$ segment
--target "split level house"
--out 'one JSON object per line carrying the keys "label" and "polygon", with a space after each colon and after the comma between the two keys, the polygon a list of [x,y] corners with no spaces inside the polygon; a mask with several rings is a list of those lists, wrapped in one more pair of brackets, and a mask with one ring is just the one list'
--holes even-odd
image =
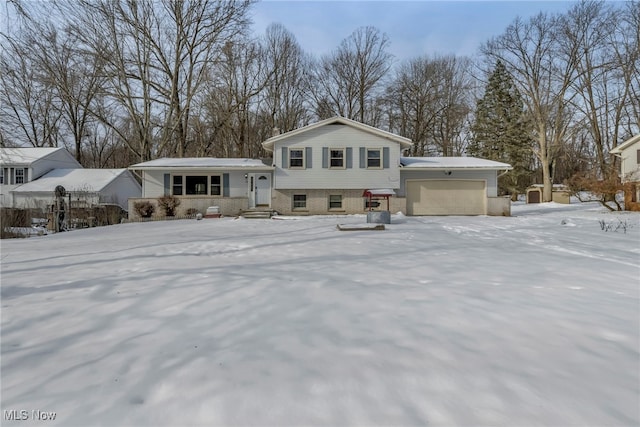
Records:
{"label": "split level house", "polygon": [[66,199],[75,207],[89,207],[101,204],[116,204],[126,210],[128,206],[128,198],[141,196],[141,186],[129,169],[84,169],[66,149],[61,147],[55,148],[20,148],[0,148],[0,207],[11,208],[27,208],[47,210],[55,203],[55,188],[62,185],[67,194]]}
{"label": "split level house", "polygon": [[411,215],[510,215],[510,201],[508,197],[498,197],[498,176],[512,169],[509,164],[469,157],[406,157],[402,154],[413,145],[409,139],[343,117],[334,117],[282,134],[277,134],[263,142],[263,147],[273,155],[271,159],[164,158],[136,164],[131,167],[142,179],[142,197],[129,199],[129,215],[133,214],[136,201],[146,200],[156,204],[159,196],[174,196],[181,199],[179,211],[196,210],[203,213],[209,206],[216,206],[223,215],[237,215],[246,210],[258,209],[271,210],[284,215],[345,214],[363,213],[369,209],[387,209],[386,203],[373,203],[362,195],[368,190],[376,190],[375,194],[390,194],[389,210]]}
{"label": "split level house", "polygon": [[630,138],[610,151],[610,153],[615,155],[621,159],[620,166],[620,177],[624,187],[625,210],[640,211],[640,133]]}

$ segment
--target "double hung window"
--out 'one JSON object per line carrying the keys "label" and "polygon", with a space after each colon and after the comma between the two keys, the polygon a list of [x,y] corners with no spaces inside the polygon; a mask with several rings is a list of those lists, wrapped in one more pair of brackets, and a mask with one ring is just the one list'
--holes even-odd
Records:
{"label": "double hung window", "polygon": [[366,160],[367,168],[374,169],[380,169],[382,166],[381,158],[381,154],[382,154],[380,149],[367,149],[367,156]]}
{"label": "double hung window", "polygon": [[289,150],[289,168],[305,168],[304,155],[305,149],[293,149],[293,148]]}
{"label": "double hung window", "polygon": [[307,208],[306,199],[306,195],[297,194],[293,194],[293,209],[296,210],[303,210]]}
{"label": "double hung window", "polygon": [[332,168],[342,169],[345,168],[345,149],[330,149],[329,152],[330,156],[329,161],[329,167]]}

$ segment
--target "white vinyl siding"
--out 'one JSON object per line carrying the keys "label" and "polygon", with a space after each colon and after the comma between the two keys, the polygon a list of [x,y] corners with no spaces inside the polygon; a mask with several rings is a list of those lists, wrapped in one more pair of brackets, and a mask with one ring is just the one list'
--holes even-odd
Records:
{"label": "white vinyl siding", "polygon": [[[274,189],[330,189],[400,188],[400,172],[399,167],[400,145],[383,137],[348,126],[336,124],[324,126],[286,139],[275,144],[274,151],[274,158],[276,169],[274,177]],[[381,153],[389,154],[385,160],[383,155],[383,167],[379,169],[361,169],[359,155],[361,148],[379,149]],[[294,169],[288,168],[288,158],[283,154],[293,148],[305,149],[306,169]],[[344,168],[329,168],[330,150],[344,150]],[[310,153],[313,158],[322,159],[322,162],[315,162],[317,167],[310,167],[307,161]]]}

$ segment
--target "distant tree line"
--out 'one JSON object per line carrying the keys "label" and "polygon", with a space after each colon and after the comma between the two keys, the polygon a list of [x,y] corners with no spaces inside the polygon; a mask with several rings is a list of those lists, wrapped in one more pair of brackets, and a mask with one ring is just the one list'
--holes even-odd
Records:
{"label": "distant tree line", "polygon": [[529,19],[516,18],[501,34],[483,44],[476,59],[451,55],[416,57],[397,63],[389,52],[390,39],[374,27],[359,27],[328,55],[317,57],[303,51],[293,34],[280,24],[272,24],[262,36],[249,33],[252,0],[223,1],[219,0],[54,0],[45,3],[8,0],[13,22],[0,36],[3,47],[0,58],[0,145],[66,146],[85,167],[121,167],[163,156],[266,157],[261,144],[275,129],[285,132],[337,114],[413,139],[412,156],[475,155],[512,164],[515,170],[500,181],[504,193],[518,193],[535,181],[545,183],[544,200],[551,200],[551,184],[574,178],[609,179],[616,171],[615,160],[608,151],[640,130],[640,2],[582,1],[563,14],[540,14]]}

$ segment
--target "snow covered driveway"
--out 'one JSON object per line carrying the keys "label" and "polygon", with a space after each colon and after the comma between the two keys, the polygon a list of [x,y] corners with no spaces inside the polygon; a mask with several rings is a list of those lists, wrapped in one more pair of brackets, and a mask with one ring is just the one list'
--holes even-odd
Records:
{"label": "snow covered driveway", "polygon": [[[640,214],[607,212],[596,204],[556,205],[515,205],[512,217],[395,217],[385,231],[337,231],[336,223],[364,223],[364,216],[302,218],[297,220],[200,220],[129,224],[2,242],[1,388],[3,425],[153,426],[204,425],[638,425],[640,421]],[[628,224],[627,232],[602,231],[598,221]],[[42,424],[35,411],[55,412],[55,420]],[[25,422],[6,419],[26,414]]]}

